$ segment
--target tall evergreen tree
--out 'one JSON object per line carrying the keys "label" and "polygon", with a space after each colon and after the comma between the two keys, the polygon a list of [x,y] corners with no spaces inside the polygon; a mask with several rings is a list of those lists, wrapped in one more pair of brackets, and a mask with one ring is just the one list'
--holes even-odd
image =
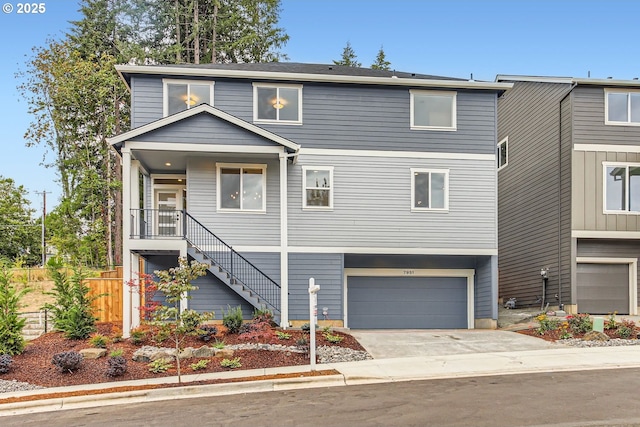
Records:
{"label": "tall evergreen tree", "polygon": [[40,229],[36,220],[32,218],[34,212],[27,197],[27,191],[23,186],[19,186],[11,179],[0,176],[0,259],[5,258],[11,260],[21,258],[28,264],[37,264],[41,259],[41,248]]}
{"label": "tall evergreen tree", "polygon": [[342,56],[340,60],[333,60],[334,64],[337,65],[353,67],[361,67],[361,63],[357,61],[357,56],[351,45],[348,40],[347,43],[343,51]]}
{"label": "tall evergreen tree", "polygon": [[372,69],[383,70],[390,70],[390,66],[391,64],[390,62],[386,60],[386,56],[382,46],[381,46],[374,62],[371,66]]}

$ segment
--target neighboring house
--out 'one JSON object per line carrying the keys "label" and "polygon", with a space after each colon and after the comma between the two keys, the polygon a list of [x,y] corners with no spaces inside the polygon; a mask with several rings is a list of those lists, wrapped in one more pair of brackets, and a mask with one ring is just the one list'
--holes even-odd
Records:
{"label": "neighboring house", "polygon": [[[135,279],[139,256],[145,259],[148,271],[175,267],[179,255],[212,264],[207,276],[196,281],[199,288],[188,302],[191,309],[216,311],[217,320],[228,306],[241,305],[247,317],[256,306],[271,309],[284,327],[309,322],[308,281],[312,276],[319,286],[318,318],[348,328],[492,328],[497,322],[497,178],[496,173],[497,97],[512,85],[330,65],[271,63],[116,67],[132,92],[132,130],[109,139],[123,160],[124,259],[124,281]],[[139,323],[136,299],[129,295],[124,305],[125,331]]]}
{"label": "neighboring house", "polygon": [[[513,76],[498,76],[496,82],[512,82],[514,87],[498,100],[499,134],[499,251],[500,297],[505,298],[516,297],[519,305],[564,306],[566,311],[599,314],[613,313],[634,315],[638,313],[638,258],[640,254],[640,82],[619,80]],[[548,269],[547,280],[543,281],[540,269]]]}

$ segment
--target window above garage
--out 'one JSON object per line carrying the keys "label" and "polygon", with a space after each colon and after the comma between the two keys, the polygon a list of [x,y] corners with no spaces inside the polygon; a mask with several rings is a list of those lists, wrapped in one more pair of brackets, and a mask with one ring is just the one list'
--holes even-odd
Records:
{"label": "window above garage", "polygon": [[617,213],[640,214],[640,164],[631,164],[612,162],[603,162],[604,213]]}

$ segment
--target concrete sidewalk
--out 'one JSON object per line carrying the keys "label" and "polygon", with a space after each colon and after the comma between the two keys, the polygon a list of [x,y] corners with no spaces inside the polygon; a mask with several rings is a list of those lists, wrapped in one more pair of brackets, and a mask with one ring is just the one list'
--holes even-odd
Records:
{"label": "concrete sidewalk", "polygon": [[[103,394],[90,394],[83,396],[0,404],[0,416],[12,415],[110,405],[188,398],[295,389],[404,381],[547,372],[627,368],[640,368],[640,346],[628,346],[589,348],[580,348],[559,346],[551,349],[408,357],[369,360],[358,362],[336,363],[317,365],[318,370],[336,369],[340,375],[333,375],[254,381],[198,386],[185,385],[181,387]],[[129,385],[176,383],[178,378],[164,378],[150,380],[110,383],[1,394],[0,398],[4,398],[72,391],[85,391]],[[183,382],[227,378],[238,378],[283,373],[293,373],[309,371],[309,366],[288,367],[185,376]]]}

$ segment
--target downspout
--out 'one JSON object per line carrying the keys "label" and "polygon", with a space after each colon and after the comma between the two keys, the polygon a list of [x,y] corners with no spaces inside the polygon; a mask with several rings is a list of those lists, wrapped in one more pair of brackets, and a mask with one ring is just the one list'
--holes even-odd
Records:
{"label": "downspout", "polygon": [[562,274],[561,270],[562,256],[562,235],[561,233],[562,229],[561,225],[562,217],[562,196],[561,192],[562,186],[562,105],[565,100],[572,92],[577,85],[574,81],[568,91],[559,102],[559,127],[558,150],[559,161],[558,180],[558,257],[558,299],[559,309],[563,310],[564,306],[562,302]]}

